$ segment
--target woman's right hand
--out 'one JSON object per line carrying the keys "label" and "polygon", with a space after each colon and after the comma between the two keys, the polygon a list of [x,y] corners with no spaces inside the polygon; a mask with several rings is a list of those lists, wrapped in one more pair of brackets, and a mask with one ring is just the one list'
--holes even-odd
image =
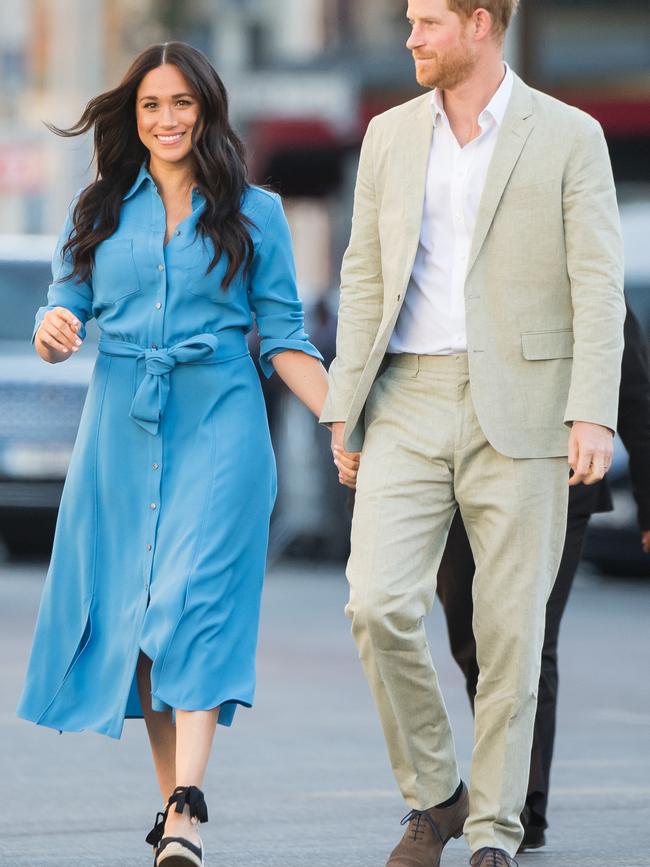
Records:
{"label": "woman's right hand", "polygon": [[35,347],[38,354],[46,361],[53,363],[64,361],[80,348],[82,341],[78,335],[82,324],[73,313],[64,307],[56,307],[46,313],[35,335]]}
{"label": "woman's right hand", "polygon": [[332,432],[331,445],[334,462],[337,468],[339,475],[339,482],[355,491],[360,460],[361,453],[354,453],[346,451],[343,444],[343,435],[345,426],[345,422],[334,422],[332,425]]}

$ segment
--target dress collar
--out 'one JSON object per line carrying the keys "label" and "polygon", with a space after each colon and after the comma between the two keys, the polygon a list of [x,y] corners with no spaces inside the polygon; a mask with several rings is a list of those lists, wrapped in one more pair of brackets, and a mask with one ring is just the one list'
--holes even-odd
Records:
{"label": "dress collar", "polygon": [[[135,194],[145,181],[149,181],[152,189],[157,190],[156,184],[147,167],[147,163],[143,161],[135,180],[123,198],[123,202],[130,198]],[[197,201],[202,201],[204,198],[198,187],[194,186],[192,190],[192,200],[193,206]]]}
{"label": "dress collar", "polygon": [[156,185],[148,170],[146,163],[142,163],[135,180],[123,198],[123,201],[125,201],[133,196],[147,179],[155,190]]}

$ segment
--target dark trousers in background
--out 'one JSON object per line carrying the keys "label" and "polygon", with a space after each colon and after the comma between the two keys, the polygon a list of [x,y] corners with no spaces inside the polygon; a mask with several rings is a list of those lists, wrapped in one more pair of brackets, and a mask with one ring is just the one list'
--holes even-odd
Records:
{"label": "dark trousers in background", "polygon": [[[558,661],[557,650],[560,624],[580,559],[587,527],[593,507],[593,495],[580,486],[571,489],[565,546],[556,581],[547,604],[545,632],[527,799],[526,804],[530,812],[527,823],[545,828],[551,766],[555,735],[558,686]],[[451,651],[465,678],[467,691],[473,708],[479,671],[476,658],[476,648],[472,628],[472,586],[475,564],[460,513],[457,511],[452,523],[445,551],[438,573],[437,592],[442,603],[447,624]]]}

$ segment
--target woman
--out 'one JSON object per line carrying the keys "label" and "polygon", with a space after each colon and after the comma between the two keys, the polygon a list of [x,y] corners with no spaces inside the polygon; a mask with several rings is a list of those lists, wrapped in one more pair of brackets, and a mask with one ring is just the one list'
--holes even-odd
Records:
{"label": "woman", "polygon": [[180,42],[150,47],[137,58],[118,87],[93,99],[74,128],[54,131],[71,137],[94,129],[98,177],[74,201],[55,254],[47,305],[38,312],[34,340],[37,353],[51,364],[68,359],[82,345],[87,320],[95,316],[101,332],[98,357],[62,499],[51,563],[42,600],[19,716],[64,731],[92,730],[119,738],[125,718],[144,716],[165,808],[148,837],[160,867],[203,864],[203,852],[195,824],[208,818],[201,787],[216,723],[231,725],[237,704],[252,706],[254,687],[254,657],[270,515],[275,495],[275,470],[260,385],[244,339],[255,315],[262,340],[259,360],[267,377],[274,370],[314,413],[320,412],[328,386],[318,351],[308,342],[296,289],[289,232],[278,196],[247,184],[243,147],[228,122],[226,90],[203,54]]}

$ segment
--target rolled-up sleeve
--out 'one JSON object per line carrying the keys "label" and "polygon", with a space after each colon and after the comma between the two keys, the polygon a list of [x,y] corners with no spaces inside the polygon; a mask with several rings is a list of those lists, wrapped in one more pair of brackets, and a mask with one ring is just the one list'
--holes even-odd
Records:
{"label": "rolled-up sleeve", "polygon": [[249,289],[249,303],[255,315],[260,338],[260,366],[265,376],[270,377],[274,371],[271,361],[276,355],[288,350],[299,351],[323,361],[321,354],[310,342],[304,328],[303,306],[298,296],[290,230],[279,197],[273,194],[272,206],[251,267]]}
{"label": "rolled-up sleeve", "polygon": [[35,319],[35,324],[32,336],[32,342],[46,312],[57,307],[63,307],[71,311],[81,322],[80,337],[85,340],[85,325],[92,316],[92,307],[93,293],[91,280],[81,281],[75,278],[66,280],[73,268],[72,258],[69,253],[62,255],[63,246],[68,240],[73,229],[72,215],[76,201],[77,196],[69,208],[65,223],[58,240],[52,261],[52,282],[48,289],[46,305],[38,309]]}

